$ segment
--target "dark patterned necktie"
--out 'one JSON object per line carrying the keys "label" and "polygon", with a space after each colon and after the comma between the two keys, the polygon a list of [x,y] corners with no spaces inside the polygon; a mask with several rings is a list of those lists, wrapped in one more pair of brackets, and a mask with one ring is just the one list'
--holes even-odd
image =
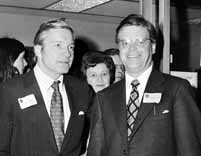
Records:
{"label": "dark patterned necktie", "polygon": [[128,139],[129,141],[133,130],[135,119],[136,121],[136,116],[139,109],[139,93],[137,89],[138,84],[139,86],[139,81],[137,80],[133,80],[131,84],[132,88],[132,90],[130,96],[129,101],[127,105],[127,121],[128,135]]}
{"label": "dark patterned necktie", "polygon": [[64,136],[64,116],[63,109],[62,98],[61,94],[59,90],[59,85],[60,81],[55,81],[51,86],[54,90],[52,96],[50,110],[50,116],[53,129],[57,146],[59,151],[60,151]]}

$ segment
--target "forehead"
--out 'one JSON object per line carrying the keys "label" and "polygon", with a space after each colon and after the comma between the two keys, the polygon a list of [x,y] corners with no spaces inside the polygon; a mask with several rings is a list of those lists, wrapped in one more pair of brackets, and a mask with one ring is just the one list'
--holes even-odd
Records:
{"label": "forehead", "polygon": [[63,29],[60,28],[56,29],[51,29],[44,31],[41,35],[41,39],[44,41],[54,42],[59,41],[72,42],[73,40],[73,36],[71,31],[67,29]]}
{"label": "forehead", "polygon": [[93,67],[90,67],[87,69],[87,73],[96,72],[97,73],[101,73],[104,69],[104,71],[107,70],[108,70],[108,69],[105,63],[98,63],[97,65]]}
{"label": "forehead", "polygon": [[149,33],[148,31],[145,27],[132,25],[131,26],[129,25],[130,26],[125,26],[120,29],[118,35],[118,39],[134,39],[134,40],[136,39],[140,39],[149,38]]}

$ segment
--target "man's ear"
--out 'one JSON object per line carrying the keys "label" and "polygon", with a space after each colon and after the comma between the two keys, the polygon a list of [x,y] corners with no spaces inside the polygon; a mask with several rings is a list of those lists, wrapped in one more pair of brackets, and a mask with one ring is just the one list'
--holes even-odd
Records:
{"label": "man's ear", "polygon": [[37,58],[41,58],[41,52],[42,46],[40,45],[35,45],[34,47],[34,51]]}
{"label": "man's ear", "polygon": [[152,47],[152,54],[155,54],[156,50],[156,43],[152,43],[151,47],[152,45],[151,49]]}

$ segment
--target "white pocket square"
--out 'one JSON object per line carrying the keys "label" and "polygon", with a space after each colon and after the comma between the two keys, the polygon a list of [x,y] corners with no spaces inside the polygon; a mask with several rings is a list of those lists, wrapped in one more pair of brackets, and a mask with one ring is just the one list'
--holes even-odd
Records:
{"label": "white pocket square", "polygon": [[79,111],[78,115],[84,115],[85,113],[83,111]]}
{"label": "white pocket square", "polygon": [[165,110],[161,113],[164,114],[169,113],[169,110]]}

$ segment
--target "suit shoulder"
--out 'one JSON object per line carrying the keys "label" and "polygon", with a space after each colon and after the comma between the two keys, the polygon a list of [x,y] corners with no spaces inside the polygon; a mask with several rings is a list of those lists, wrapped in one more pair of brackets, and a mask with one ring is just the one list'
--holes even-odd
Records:
{"label": "suit shoulder", "polygon": [[72,88],[75,88],[82,89],[80,88],[85,89],[92,89],[88,84],[87,82],[79,79],[79,78],[69,75],[65,75],[64,78],[64,83],[68,84],[72,84],[70,85],[74,87]]}
{"label": "suit shoulder", "polygon": [[188,83],[189,85],[189,81],[183,78],[174,76],[169,74],[162,73],[166,81],[171,81],[173,83],[184,83],[184,84]]}
{"label": "suit shoulder", "polygon": [[163,82],[167,88],[172,88],[172,90],[179,90],[177,89],[181,90],[179,89],[191,91],[193,94],[194,90],[193,92],[193,87],[191,85],[189,81],[183,78],[177,77],[172,75],[166,74],[163,73],[164,80]]}
{"label": "suit shoulder", "polygon": [[125,86],[124,82],[126,81],[122,80],[119,80],[121,81],[112,84],[108,87],[98,92],[100,94],[108,94],[113,92],[119,89],[122,89],[120,88]]}

